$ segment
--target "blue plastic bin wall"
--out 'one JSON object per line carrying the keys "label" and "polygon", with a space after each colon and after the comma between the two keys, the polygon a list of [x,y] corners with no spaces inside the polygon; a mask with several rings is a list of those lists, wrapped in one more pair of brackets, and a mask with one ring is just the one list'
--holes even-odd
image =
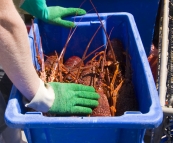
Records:
{"label": "blue plastic bin wall", "polygon": [[[139,111],[126,111],[123,116],[111,117],[44,117],[41,113],[37,112],[25,113],[25,109],[21,101],[21,96],[18,90],[14,87],[13,87],[10,98],[5,115],[6,122],[9,126],[17,128],[24,128],[27,138],[29,143],[70,143],[68,142],[77,143],[142,143],[145,129],[157,127],[162,122],[162,112],[158,98],[158,94],[155,86],[142,42],[141,41],[133,16],[127,13],[103,13],[105,14],[100,14],[100,16],[108,34],[109,34],[113,26],[114,28],[111,35],[111,39],[116,38],[120,39],[123,43],[124,48],[127,50],[131,58],[131,63],[133,71],[133,82],[135,87],[135,91],[139,106]],[[73,55],[82,56],[83,52],[95,31],[100,26],[100,22],[96,14],[88,14],[83,17],[75,17],[75,21],[78,26],[68,45],[65,58],[67,58]],[[69,29],[47,24],[39,20],[35,25],[35,29],[37,37],[37,43],[39,43],[40,34],[41,35],[44,53],[48,54],[56,50],[60,52],[65,43],[69,33]],[[99,46],[107,43],[106,37],[101,27],[90,47],[88,54]],[[33,59],[34,64],[36,60],[35,55],[35,48],[33,38],[32,28],[29,35]],[[74,20],[73,16],[70,20]]]}
{"label": "blue plastic bin wall", "polygon": [[[100,13],[105,12],[103,13],[112,12],[127,12],[131,13],[134,17],[138,29],[147,55],[149,55],[151,45],[152,41],[155,24],[156,17],[158,9],[159,1],[161,0],[102,0],[104,1],[96,0],[92,0],[92,1],[97,9],[98,12]],[[84,8],[87,12],[92,13],[96,12],[93,9],[92,5],[91,5],[89,0],[84,2],[84,0],[77,0],[73,1],[69,0],[47,0],[48,7],[49,6],[53,6],[57,5],[65,7],[80,7],[81,3],[82,4],[81,8]]]}

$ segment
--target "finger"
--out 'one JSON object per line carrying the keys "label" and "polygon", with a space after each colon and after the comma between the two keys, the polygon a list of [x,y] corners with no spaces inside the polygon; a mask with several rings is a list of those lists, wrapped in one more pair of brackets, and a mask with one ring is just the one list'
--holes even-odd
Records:
{"label": "finger", "polygon": [[71,114],[82,115],[87,115],[92,113],[92,109],[90,108],[78,106],[74,106],[76,107],[73,107],[71,111],[73,113]]}
{"label": "finger", "polygon": [[69,28],[74,28],[75,26],[75,24],[73,22],[65,20],[60,19],[62,18],[57,18],[53,20],[52,19],[51,23],[54,24],[62,26]]}
{"label": "finger", "polygon": [[82,15],[86,14],[86,11],[84,9],[78,8],[66,8],[66,11],[63,12],[62,17],[70,16],[71,15],[75,15],[73,16],[78,15]]}
{"label": "finger", "polygon": [[77,97],[89,99],[98,100],[100,96],[99,95],[99,94],[95,92],[81,91],[75,91],[75,94]]}
{"label": "finger", "polygon": [[88,107],[93,108],[97,107],[99,103],[97,102],[99,101],[93,100],[88,99],[78,98],[75,103],[75,107],[77,104],[77,106]]}
{"label": "finger", "polygon": [[69,86],[71,89],[71,90],[76,91],[82,91],[95,92],[95,90],[93,86],[89,86],[80,84],[70,83]]}

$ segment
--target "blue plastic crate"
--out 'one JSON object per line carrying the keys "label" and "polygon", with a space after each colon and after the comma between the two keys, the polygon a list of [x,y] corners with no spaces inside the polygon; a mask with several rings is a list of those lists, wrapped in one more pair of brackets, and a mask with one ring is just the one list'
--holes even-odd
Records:
{"label": "blue plastic crate", "polygon": [[[97,10],[99,13],[118,12],[127,12],[132,14],[133,15],[142,40],[146,54],[149,55],[150,50],[152,42],[154,32],[156,17],[158,10],[160,0],[101,0],[103,1],[97,0],[92,0],[92,1],[97,9]],[[87,12],[91,13],[95,12],[92,6],[88,0],[84,2],[84,0],[74,0],[76,1],[68,0],[46,0],[48,6],[54,6],[56,5],[66,7],[79,7],[84,8]]]}
{"label": "blue plastic crate", "polygon": [[[22,97],[19,91],[14,87],[13,87],[6,111],[5,115],[6,123],[11,127],[24,129],[29,143],[81,143],[139,143],[143,142],[144,133],[146,129],[158,127],[162,120],[162,112],[158,98],[158,94],[155,85],[142,42],[132,14],[126,13],[101,13],[100,16],[108,34],[109,34],[113,26],[114,28],[111,35],[111,39],[116,38],[120,39],[123,43],[124,48],[127,50],[131,58],[131,63],[133,71],[133,82],[139,106],[139,111],[128,111],[123,114],[125,115],[114,117],[44,117],[41,113],[37,112],[25,113],[25,109],[22,103]],[[81,57],[86,45],[100,24],[100,22],[96,14],[88,14],[83,17],[82,16],[69,18],[70,20],[74,20],[78,26],[67,48],[65,59],[73,55],[77,55]],[[70,29],[68,29],[48,24],[41,21],[36,21],[35,28],[37,39],[37,43],[39,43],[40,34],[41,35],[44,53],[49,54],[55,50],[60,51],[65,43]],[[102,28],[101,28],[95,38],[90,47],[90,51],[92,51],[100,45],[106,44],[106,38]],[[35,48],[33,38],[33,33],[31,28],[29,37],[33,59],[33,62],[37,65],[35,54]]]}

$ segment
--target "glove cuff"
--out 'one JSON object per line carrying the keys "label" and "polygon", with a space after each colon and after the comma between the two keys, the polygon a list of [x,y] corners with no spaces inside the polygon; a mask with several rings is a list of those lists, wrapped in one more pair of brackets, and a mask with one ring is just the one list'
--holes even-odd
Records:
{"label": "glove cuff", "polygon": [[28,107],[33,109],[37,111],[44,112],[48,112],[52,105],[53,105],[55,98],[55,94],[53,89],[49,84],[45,84],[40,78],[40,85],[35,96],[34,97],[31,101],[30,103],[25,104],[25,107]]}

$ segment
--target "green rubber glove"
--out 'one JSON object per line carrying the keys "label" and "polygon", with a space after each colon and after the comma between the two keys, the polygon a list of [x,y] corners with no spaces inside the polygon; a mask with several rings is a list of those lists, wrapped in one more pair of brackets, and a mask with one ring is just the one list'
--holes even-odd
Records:
{"label": "green rubber glove", "polygon": [[98,93],[96,93],[94,88],[90,86],[80,85],[82,84],[64,83],[52,82],[48,84],[53,88],[55,95],[55,99],[53,104],[49,111],[47,112],[52,113],[53,113],[61,115],[71,115],[75,114],[76,115],[81,114],[85,115],[92,113],[92,108],[98,106],[98,100],[99,96]]}
{"label": "green rubber glove", "polygon": [[31,101],[25,101],[25,106],[44,113],[50,112],[48,113],[54,113],[60,115],[87,115],[91,113],[92,113],[92,109],[99,105],[98,104],[99,94],[95,92],[94,88],[90,86],[86,86],[81,84],[69,83],[62,83],[56,82],[44,83],[40,78],[40,84],[36,94],[35,95]]}
{"label": "green rubber glove", "polygon": [[24,1],[20,7],[22,9],[26,11],[32,15],[46,22],[53,24],[60,25],[66,27],[75,27],[74,23],[70,21],[64,20],[61,18],[67,17],[65,16],[76,15],[82,15],[86,14],[86,11],[82,9],[78,8],[65,8],[57,6],[47,7],[45,0],[24,0]]}

